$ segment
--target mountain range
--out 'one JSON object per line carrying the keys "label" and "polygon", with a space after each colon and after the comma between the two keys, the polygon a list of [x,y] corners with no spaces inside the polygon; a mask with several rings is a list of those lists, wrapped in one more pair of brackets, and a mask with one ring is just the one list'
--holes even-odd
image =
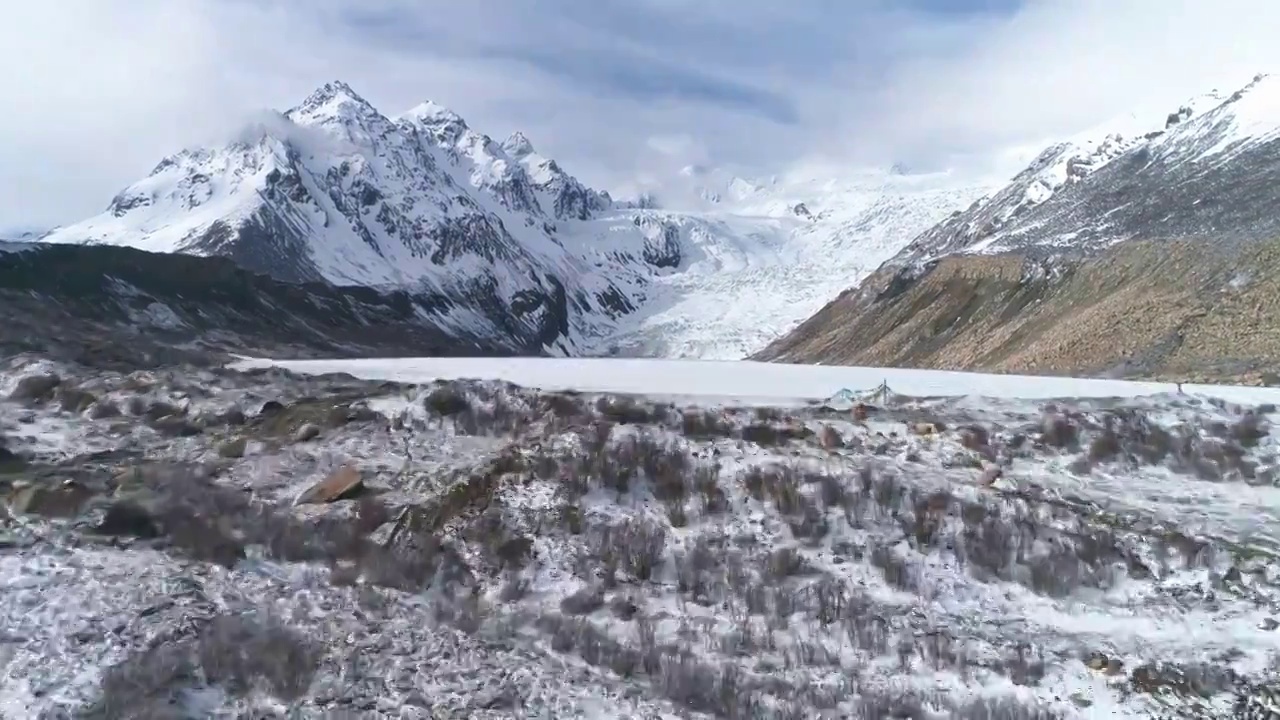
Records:
{"label": "mountain range", "polygon": [[[46,245],[72,245],[97,254],[128,248],[161,254],[149,266],[182,254],[189,281],[207,289],[198,258],[223,258],[253,278],[254,294],[290,309],[291,325],[316,330],[280,352],[336,353],[609,355],[726,358],[1032,372],[1258,379],[1280,356],[1270,325],[1277,196],[1280,192],[1280,80],[1260,75],[1236,93],[1207,93],[1157,116],[1053,144],[1005,184],[959,176],[807,165],[768,178],[748,178],[715,168],[686,167],[681,180],[697,190],[697,206],[669,206],[660,195],[621,200],[588,186],[543,154],[521,132],[496,142],[444,107],[428,101],[398,116],[385,116],[343,82],[327,83],[289,111],[265,115],[225,146],[185,150],[162,160],[150,175],[119,192],[100,215],[46,232],[26,257],[27,273]],[[221,319],[211,322],[172,289],[145,296],[183,320],[186,341],[232,349],[244,340]],[[355,292],[363,310],[337,318],[307,310]],[[304,287],[327,300],[300,304],[283,301]],[[137,271],[140,256],[125,253],[109,262]],[[113,304],[140,304],[135,292]],[[80,257],[65,249],[57,263]]]}
{"label": "mountain range", "polygon": [[162,160],[148,177],[120,191],[101,215],[54,230],[40,239],[46,243],[127,246],[153,252],[226,257],[247,270],[288,283],[315,282],[408,293],[423,310],[423,322],[504,353],[571,355],[617,354],[739,358],[763,346],[822,306],[836,292],[874,270],[901,245],[889,239],[918,234],[976,193],[947,176],[894,177],[886,173],[835,177],[816,169],[755,181],[697,168],[686,169],[686,179],[701,188],[702,207],[682,212],[658,207],[652,198],[625,202],[585,186],[517,131],[501,143],[473,129],[458,115],[429,101],[395,117],[383,115],[345,83],[331,81],[294,108],[266,116],[225,147],[187,150]]}

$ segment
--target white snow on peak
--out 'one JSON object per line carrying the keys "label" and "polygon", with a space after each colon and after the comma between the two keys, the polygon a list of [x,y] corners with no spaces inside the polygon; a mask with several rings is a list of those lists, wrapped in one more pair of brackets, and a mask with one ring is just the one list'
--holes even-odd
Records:
{"label": "white snow on peak", "polygon": [[514,131],[502,144],[503,149],[511,156],[517,158],[521,158],[535,153],[534,147],[529,139],[521,131]]}
{"label": "white snow on peak", "polygon": [[436,127],[448,125],[457,125],[465,128],[466,124],[462,117],[450,109],[432,101],[424,101],[399,116],[397,120],[409,120],[418,122],[422,124]]}
{"label": "white snow on peak", "polygon": [[[970,208],[959,234],[969,240],[957,247],[950,243],[936,249],[926,241],[914,258],[920,260],[951,252],[996,253],[1010,249],[1009,241],[1020,236],[1011,230],[1027,208],[1045,203],[1066,186],[1089,177],[1117,159],[1141,149],[1164,163],[1224,161],[1243,149],[1280,137],[1280,81],[1267,75],[1258,75],[1245,87],[1229,95],[1215,90],[1192,97],[1166,113],[1127,113],[1059,141],[1011,149],[1005,156],[1020,159],[1031,157],[1024,168],[992,195]],[[1065,246],[1075,242],[1075,233],[1064,234],[1058,241]]]}
{"label": "white snow on peak", "polygon": [[1280,77],[1260,73],[1246,86],[1224,98],[1214,107],[1185,122],[1179,123],[1161,142],[1164,152],[1189,154],[1193,152],[1196,161],[1211,159],[1222,161],[1239,151],[1256,144],[1280,138]]}
{"label": "white snow on peak", "polygon": [[317,126],[335,123],[358,123],[380,119],[384,120],[375,108],[345,83],[337,81],[324,84],[298,106],[283,114],[294,123]]}

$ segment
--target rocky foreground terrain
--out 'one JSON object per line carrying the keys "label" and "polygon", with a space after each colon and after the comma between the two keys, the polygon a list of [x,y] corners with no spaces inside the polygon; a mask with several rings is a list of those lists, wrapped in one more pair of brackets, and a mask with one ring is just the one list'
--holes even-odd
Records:
{"label": "rocky foreground terrain", "polygon": [[1026,720],[1056,718],[1269,718],[1278,716],[1280,462],[1273,407],[1242,407],[1192,396],[1040,403],[891,397],[860,410],[678,407],[629,397],[546,394],[498,383],[376,384],[351,378],[177,366],[123,373],[16,354],[0,366],[0,620],[0,716],[5,718],[364,717],[421,718],[944,718]]}

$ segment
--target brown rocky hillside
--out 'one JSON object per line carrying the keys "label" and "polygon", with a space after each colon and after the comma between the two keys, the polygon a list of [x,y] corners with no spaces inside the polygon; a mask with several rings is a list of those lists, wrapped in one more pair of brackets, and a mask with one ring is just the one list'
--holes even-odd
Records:
{"label": "brown rocky hillside", "polygon": [[1275,380],[1271,374],[1280,368],[1280,241],[1256,244],[1228,252],[1201,241],[1190,242],[1126,242],[1086,259],[1055,263],[1050,274],[1025,254],[948,256],[915,275],[894,267],[883,268],[857,288],[844,293],[803,324],[759,353],[757,359],[791,362],[936,368],[1034,374],[1060,374],[1253,383]]}

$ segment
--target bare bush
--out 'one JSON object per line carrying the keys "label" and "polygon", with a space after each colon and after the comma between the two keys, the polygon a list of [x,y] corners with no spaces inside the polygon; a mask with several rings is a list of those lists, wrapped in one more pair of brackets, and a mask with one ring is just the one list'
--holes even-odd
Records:
{"label": "bare bush", "polygon": [[199,667],[192,642],[158,642],[149,649],[132,653],[103,673],[98,698],[77,715],[88,720],[185,720],[187,716],[180,703],[182,693],[200,686]]}
{"label": "bare bush", "polygon": [[472,404],[466,393],[458,383],[450,382],[433,389],[424,399],[424,406],[430,411],[437,415],[444,417],[453,417],[467,412],[472,409]]}
{"label": "bare bush", "polygon": [[665,528],[651,520],[630,518],[619,524],[593,527],[594,547],[598,549],[598,555],[608,569],[620,569],[639,580],[650,580],[654,570],[662,563],[667,541],[667,533]]}
{"label": "bare bush", "polygon": [[560,607],[561,612],[567,615],[588,615],[603,607],[605,603],[605,595],[603,589],[599,587],[594,586],[582,588],[561,600]]}
{"label": "bare bush", "polygon": [[1247,448],[1255,447],[1261,439],[1267,437],[1270,432],[1269,423],[1263,413],[1255,411],[1248,411],[1231,426],[1229,431],[1230,437],[1243,446]]}
{"label": "bare bush", "polygon": [[214,618],[199,636],[198,649],[201,665],[208,680],[236,694],[245,694],[260,684],[275,697],[288,701],[302,696],[308,688],[319,666],[320,649],[298,633],[273,618],[247,615],[225,615]]}
{"label": "bare bush", "polygon": [[744,441],[754,443],[763,447],[773,447],[786,442],[789,438],[784,435],[779,428],[771,424],[763,423],[753,423],[742,428],[741,437]]}
{"label": "bare bush", "polygon": [[681,420],[681,431],[687,438],[701,440],[713,440],[719,438],[731,437],[734,433],[734,425],[717,410],[687,410],[682,413]]}
{"label": "bare bush", "polygon": [[813,431],[803,425],[780,424],[758,423],[743,426],[740,435],[743,440],[765,447],[774,447],[788,443],[794,440],[800,440],[813,436]]}
{"label": "bare bush", "polygon": [[1079,438],[1079,426],[1070,418],[1064,414],[1052,412],[1047,412],[1041,421],[1040,428],[1041,433],[1040,438],[1041,442],[1050,447],[1069,449],[1074,449],[1078,446]]}
{"label": "bare bush", "polygon": [[805,557],[794,547],[787,546],[776,549],[767,555],[764,560],[763,571],[765,576],[776,581],[812,573],[814,569]]}
{"label": "bare bush", "polygon": [[629,396],[607,395],[599,398],[596,403],[596,409],[599,414],[609,421],[621,424],[643,425],[648,424],[661,424],[666,421],[667,409]]}
{"label": "bare bush", "polygon": [[724,539],[703,534],[698,536],[687,551],[676,556],[675,561],[678,591],[692,596],[696,599],[711,599],[720,583],[721,573],[719,555],[724,545]]}
{"label": "bare bush", "polygon": [[701,496],[703,512],[709,514],[716,514],[727,512],[730,508],[729,499],[719,482],[719,476],[720,468],[718,464],[704,464],[695,465],[691,481],[695,491]]}

